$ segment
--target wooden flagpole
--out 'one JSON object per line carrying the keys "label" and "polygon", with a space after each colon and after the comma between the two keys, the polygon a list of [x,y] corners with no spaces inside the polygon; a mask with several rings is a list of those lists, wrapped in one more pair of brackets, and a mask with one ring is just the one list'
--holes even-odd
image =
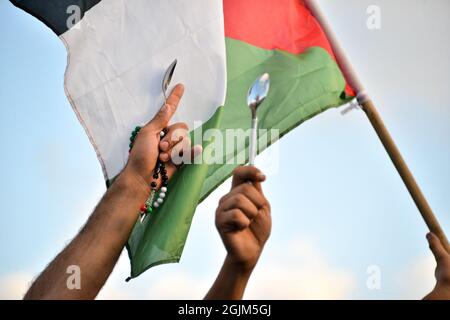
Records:
{"label": "wooden flagpole", "polygon": [[444,232],[415,179],[408,167],[395,143],[386,127],[375,106],[367,94],[337,40],[334,33],[325,18],[315,0],[305,0],[305,3],[311,12],[320,23],[330,42],[336,57],[338,63],[348,83],[357,92],[357,99],[377,134],[397,170],[429,229],[432,232],[440,239],[449,254],[450,252],[450,245]]}

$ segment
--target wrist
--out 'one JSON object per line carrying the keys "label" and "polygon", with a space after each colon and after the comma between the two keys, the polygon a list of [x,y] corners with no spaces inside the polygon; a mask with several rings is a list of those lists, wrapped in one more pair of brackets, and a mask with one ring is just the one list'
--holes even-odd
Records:
{"label": "wrist", "polygon": [[244,294],[246,286],[248,282],[253,269],[253,268],[244,267],[242,263],[236,263],[235,259],[229,255],[227,255],[217,278],[212,287],[204,299],[209,300],[241,300]]}
{"label": "wrist", "polygon": [[228,254],[227,255],[224,262],[224,267],[231,271],[233,274],[238,275],[244,277],[250,277],[251,274],[256,265],[256,261],[254,262],[246,261],[242,261],[235,259],[232,255]]}
{"label": "wrist", "polygon": [[116,182],[126,189],[134,192],[137,194],[141,194],[146,197],[150,194],[150,186],[143,177],[127,167],[122,171]]}

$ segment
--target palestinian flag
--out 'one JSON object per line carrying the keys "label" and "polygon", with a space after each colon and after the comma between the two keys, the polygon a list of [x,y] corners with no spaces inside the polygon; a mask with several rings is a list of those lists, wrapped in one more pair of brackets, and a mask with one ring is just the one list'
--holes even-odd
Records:
{"label": "palestinian flag", "polygon": [[[250,113],[246,105],[247,90],[257,77],[266,72],[271,76],[271,89],[267,98],[258,111],[260,129],[277,129],[282,136],[303,122],[328,109],[348,102],[355,95],[340,70],[329,42],[319,23],[301,0],[49,0],[11,0],[12,3],[38,18],[53,30],[65,44],[68,54],[68,63],[65,75],[65,89],[68,98],[98,155],[108,184],[120,173],[127,161],[129,136],[134,127],[150,120],[162,104],[161,82],[165,70],[176,57],[178,63],[172,83],[181,82],[186,85],[186,93],[173,121],[182,121],[191,125],[193,138],[210,128],[217,129],[224,134],[227,129],[250,129]],[[243,153],[247,159],[248,139],[231,150],[222,150],[220,163],[186,165],[171,179],[168,198],[152,217],[136,224],[127,246],[131,262],[131,277],[136,277],[150,267],[164,263],[179,261],[197,204],[226,179],[238,164],[229,160]]]}

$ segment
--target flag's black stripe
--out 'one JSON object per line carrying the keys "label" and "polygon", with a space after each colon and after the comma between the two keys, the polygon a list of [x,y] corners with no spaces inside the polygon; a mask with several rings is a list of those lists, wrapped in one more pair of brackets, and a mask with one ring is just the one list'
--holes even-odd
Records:
{"label": "flag's black stripe", "polygon": [[15,6],[25,11],[34,16],[43,22],[59,36],[69,29],[68,22],[74,20],[70,19],[74,12],[67,12],[69,7],[73,5],[78,6],[80,14],[80,18],[82,18],[86,12],[102,0],[10,0]]}

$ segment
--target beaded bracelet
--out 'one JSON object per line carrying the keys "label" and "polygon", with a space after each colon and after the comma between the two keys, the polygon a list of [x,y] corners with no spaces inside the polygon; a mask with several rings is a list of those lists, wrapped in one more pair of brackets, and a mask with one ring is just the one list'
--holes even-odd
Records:
{"label": "beaded bracelet", "polygon": [[[154,171],[152,176],[153,180],[150,184],[151,192],[149,197],[145,203],[141,206],[140,211],[140,219],[142,223],[148,215],[153,213],[153,211],[157,208],[163,203],[166,196],[169,177],[167,175],[167,171],[164,163],[160,162],[158,157]],[[137,126],[132,133],[130,138],[129,151],[130,153],[133,146],[137,136],[141,129],[141,127]],[[162,181],[161,188],[158,194],[158,197],[156,197],[157,187],[157,182],[161,173],[161,179]],[[166,134],[165,130],[160,132],[160,137],[163,138]]]}

